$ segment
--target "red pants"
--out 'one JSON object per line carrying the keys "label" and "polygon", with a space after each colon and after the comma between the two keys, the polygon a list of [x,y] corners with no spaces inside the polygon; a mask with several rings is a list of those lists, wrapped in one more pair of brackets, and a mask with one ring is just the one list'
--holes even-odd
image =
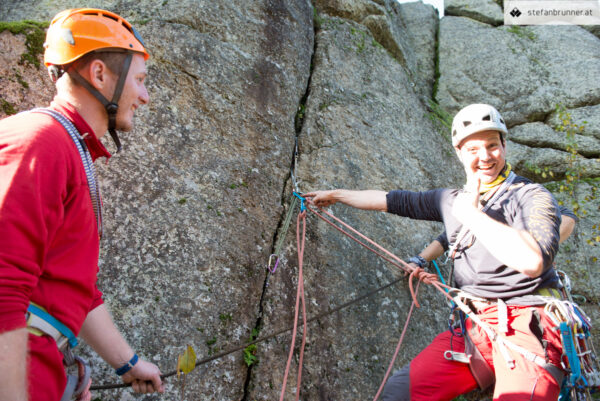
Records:
{"label": "red pants", "polygon": [[[462,337],[451,337],[450,331],[442,333],[410,363],[410,401],[451,400],[478,387],[467,364],[446,360],[443,355],[445,351],[452,349],[457,352],[464,352],[464,341]],[[496,379],[493,398],[496,401],[557,401],[560,390],[560,383],[545,369],[527,360],[518,352],[508,350],[509,355],[515,360],[515,367],[511,370],[500,352],[496,342],[491,342],[483,330],[468,318],[467,325],[471,338],[489,365],[495,372]],[[508,306],[508,324],[509,330],[503,337],[543,358],[547,356],[550,363],[559,366],[562,352],[560,333],[553,329],[553,325],[544,312],[542,307]],[[483,310],[478,317],[495,330],[497,329],[497,309],[495,305]],[[543,334],[536,330],[535,326],[543,328]],[[547,342],[546,352],[540,340]],[[534,313],[534,309],[539,313],[539,320]]]}

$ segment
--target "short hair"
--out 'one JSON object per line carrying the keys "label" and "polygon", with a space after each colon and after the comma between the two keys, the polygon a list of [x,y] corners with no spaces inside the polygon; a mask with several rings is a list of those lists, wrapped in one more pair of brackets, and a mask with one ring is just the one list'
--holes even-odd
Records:
{"label": "short hair", "polygon": [[100,50],[87,53],[72,63],[76,68],[85,67],[94,60],[98,59],[102,61],[108,68],[111,72],[118,76],[122,73],[124,60],[129,52],[123,51]]}

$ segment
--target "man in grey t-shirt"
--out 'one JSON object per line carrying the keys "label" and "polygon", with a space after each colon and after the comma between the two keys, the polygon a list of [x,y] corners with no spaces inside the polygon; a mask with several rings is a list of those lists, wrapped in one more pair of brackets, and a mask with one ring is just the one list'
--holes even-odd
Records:
{"label": "man in grey t-shirt", "polygon": [[[497,341],[496,335],[491,336],[467,319],[469,337],[482,357],[483,363],[495,380],[494,400],[556,400],[560,391],[562,346],[559,334],[544,311],[542,298],[538,294],[539,290],[556,287],[558,279],[551,265],[558,249],[560,217],[556,201],[544,187],[514,174],[506,160],[506,125],[497,110],[490,105],[474,104],[463,108],[454,118],[452,128],[452,143],[467,175],[467,183],[463,189],[437,189],[423,192],[397,191],[351,191],[342,189],[305,193],[318,206],[327,206],[339,202],[359,209],[384,211],[415,219],[439,221],[444,223],[454,261],[456,286],[479,301],[473,303],[478,318],[506,341]],[[445,358],[444,352],[451,349],[460,352],[465,349],[464,339],[448,331],[437,336],[409,365],[394,375],[388,382],[382,400],[450,400],[477,387],[479,373],[463,363]],[[506,349],[508,343],[517,344],[524,352]]]}

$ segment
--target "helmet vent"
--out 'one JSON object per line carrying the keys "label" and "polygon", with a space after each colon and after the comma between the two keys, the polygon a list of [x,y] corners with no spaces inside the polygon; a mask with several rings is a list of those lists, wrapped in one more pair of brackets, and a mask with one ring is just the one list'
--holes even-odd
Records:
{"label": "helmet vent", "polygon": [[103,15],[104,17],[112,19],[117,22],[119,22],[119,21],[116,17],[109,15]]}
{"label": "helmet vent", "polygon": [[471,125],[471,121],[463,121],[463,126],[466,127],[470,125]]}
{"label": "helmet vent", "polygon": [[484,116],[482,119],[482,121],[491,121],[491,115],[487,114],[489,115]]}

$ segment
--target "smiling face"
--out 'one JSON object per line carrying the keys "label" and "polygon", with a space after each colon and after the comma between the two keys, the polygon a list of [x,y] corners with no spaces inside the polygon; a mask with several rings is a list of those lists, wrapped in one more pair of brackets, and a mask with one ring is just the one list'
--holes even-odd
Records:
{"label": "smiling face", "polygon": [[460,159],[464,167],[468,177],[473,175],[481,180],[481,184],[487,184],[493,182],[505,166],[505,147],[499,132],[495,131],[483,131],[471,135],[462,142],[457,150]]}
{"label": "smiling face", "polygon": [[[149,96],[145,84],[147,72],[143,55],[139,53],[135,53],[133,57],[123,89],[121,96],[118,102],[118,109],[116,123],[116,129],[125,132],[130,131],[133,127],[133,117],[136,109],[140,106],[149,102]],[[115,79],[119,78],[115,74]]]}

